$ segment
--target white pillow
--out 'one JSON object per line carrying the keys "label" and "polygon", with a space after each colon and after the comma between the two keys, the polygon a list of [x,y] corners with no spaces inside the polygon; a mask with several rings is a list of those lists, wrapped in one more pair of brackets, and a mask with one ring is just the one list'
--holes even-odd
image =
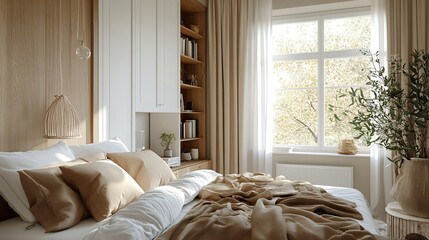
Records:
{"label": "white pillow", "polygon": [[65,143],[61,141],[55,145],[46,149],[34,151],[20,152],[0,152],[0,193],[4,199],[8,202],[9,206],[26,222],[35,222],[36,220],[30,211],[28,201],[20,181],[19,175],[16,171],[27,169],[38,169],[52,164],[70,161],[75,159],[73,152],[70,149]]}
{"label": "white pillow", "polygon": [[76,158],[82,158],[95,155],[95,154],[102,153],[126,152],[129,152],[128,148],[125,145],[119,138],[115,137],[115,138],[98,143],[87,144],[81,145],[74,145],[70,146],[70,148],[74,153]]}

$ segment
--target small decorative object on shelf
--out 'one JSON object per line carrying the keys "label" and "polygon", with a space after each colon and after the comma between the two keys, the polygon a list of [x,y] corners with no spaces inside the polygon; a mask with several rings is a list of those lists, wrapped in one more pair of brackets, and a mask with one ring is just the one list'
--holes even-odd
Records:
{"label": "small decorative object on shelf", "polygon": [[168,134],[166,133],[162,133],[160,137],[161,141],[161,146],[164,147],[165,147],[164,153],[164,157],[172,157],[172,153],[171,144],[173,140],[176,140],[175,134],[173,133]]}
{"label": "small decorative object on shelf", "polygon": [[337,153],[338,152],[340,154],[350,155],[354,155],[358,152],[357,147],[353,139],[344,139],[340,141]]}
{"label": "small decorative object on shelf", "polygon": [[195,25],[193,24],[188,27],[193,31],[198,34],[199,33],[199,29],[197,25]]}
{"label": "small decorative object on shelf", "polygon": [[193,102],[191,101],[187,101],[186,104],[185,109],[188,110],[193,110]]}
{"label": "small decorative object on shelf", "polygon": [[188,75],[186,80],[186,84],[192,85],[193,86],[197,86],[198,82],[197,80],[197,76],[193,74],[192,75]]}
{"label": "small decorative object on shelf", "polygon": [[182,155],[182,159],[188,161],[192,160],[191,153],[187,152],[183,152]]}
{"label": "small decorative object on shelf", "polygon": [[136,151],[143,151],[145,148],[145,132],[142,130],[136,130]]}
{"label": "small decorative object on shelf", "polygon": [[199,152],[198,148],[192,148],[191,151],[191,158],[194,160],[198,160],[199,158]]}
{"label": "small decorative object on shelf", "polygon": [[184,112],[185,109],[184,104],[183,94],[180,94],[180,111],[183,112]]}
{"label": "small decorative object on shelf", "polygon": [[180,158],[178,157],[163,157],[163,159],[167,164],[170,167],[175,167],[180,166]]}

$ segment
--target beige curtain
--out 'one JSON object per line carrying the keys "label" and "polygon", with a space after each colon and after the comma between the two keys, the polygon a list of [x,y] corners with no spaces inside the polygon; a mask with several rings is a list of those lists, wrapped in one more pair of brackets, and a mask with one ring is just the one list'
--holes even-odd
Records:
{"label": "beige curtain", "polygon": [[[414,49],[419,50],[429,51],[429,0],[386,0],[386,6],[387,44],[387,56],[396,56],[400,58],[405,62],[409,63],[411,60],[411,55]],[[384,206],[380,200],[373,212],[379,212],[381,217],[384,213]],[[385,203],[393,201],[390,193],[384,193]],[[407,89],[407,78],[404,77],[402,83],[404,89]],[[396,176],[396,172],[392,174]],[[371,198],[373,194],[371,191]]]}
{"label": "beige curtain", "polygon": [[214,169],[223,174],[247,171],[264,171],[270,168],[271,163],[266,157],[266,118],[266,97],[269,66],[268,41],[270,37],[272,4],[270,0],[209,0],[208,5],[208,81],[209,101],[208,122],[209,126],[208,135],[210,140],[209,155],[213,161]]}
{"label": "beige curtain", "polygon": [[413,49],[424,50],[429,51],[429,0],[387,0],[386,3],[387,25],[387,44],[388,56],[399,55],[404,61],[409,62],[411,53],[412,53]]}

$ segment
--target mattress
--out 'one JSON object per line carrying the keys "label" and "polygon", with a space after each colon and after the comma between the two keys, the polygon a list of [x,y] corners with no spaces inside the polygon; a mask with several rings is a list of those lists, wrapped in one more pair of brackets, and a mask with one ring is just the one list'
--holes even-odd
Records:
{"label": "mattress", "polygon": [[[31,224],[22,221],[19,217],[17,217],[0,223],[0,239],[9,240],[24,240],[28,239],[37,240],[42,239],[55,240],[59,239],[68,240],[82,239],[90,232],[107,223],[109,219],[100,222],[96,222],[93,218],[86,219],[72,228],[53,233],[45,233],[44,227],[37,225],[27,230],[26,228]],[[357,209],[363,216],[363,220],[358,222],[367,230],[375,235],[379,235],[379,233],[372,217],[371,212],[362,193],[355,189],[350,188],[326,186],[320,186],[322,187],[335,196],[349,200],[356,203]],[[177,219],[172,224],[176,223],[199,201],[195,199],[184,206],[181,211]]]}

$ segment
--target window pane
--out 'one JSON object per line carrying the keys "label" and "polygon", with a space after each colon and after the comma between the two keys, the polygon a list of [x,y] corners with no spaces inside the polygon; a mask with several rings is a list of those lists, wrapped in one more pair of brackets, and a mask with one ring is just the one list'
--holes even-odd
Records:
{"label": "window pane", "polygon": [[370,46],[371,36],[371,16],[360,16],[358,17],[344,18],[325,20],[324,25],[324,51],[332,51],[354,49],[368,48]]}
{"label": "window pane", "polygon": [[362,69],[367,69],[370,63],[369,58],[362,56],[360,57],[340,58],[326,59],[324,60],[325,82],[325,86],[343,86],[364,85],[367,80],[366,75],[366,71],[363,72]]}
{"label": "window pane", "polygon": [[[338,97],[342,94],[346,93],[351,88],[326,88],[325,91],[325,146],[338,146],[339,141],[346,138],[351,139],[357,135],[349,123],[354,117],[349,111],[355,112],[354,110],[355,106],[350,106],[350,98],[347,94],[345,97]],[[363,146],[366,144],[361,140],[355,140],[358,146]],[[369,89],[366,89],[365,93],[369,94]],[[335,113],[339,117],[337,118],[335,117]]]}
{"label": "window pane", "polygon": [[274,70],[273,72],[275,80],[274,87],[276,89],[284,89],[284,90],[292,88],[302,88],[317,87],[317,60],[306,60],[304,61],[292,61],[280,62],[274,63]]}
{"label": "window pane", "polygon": [[289,91],[279,90],[276,91],[274,107],[274,139],[273,141],[275,145],[300,145],[315,146],[317,143],[317,89],[308,89],[306,90],[287,90]]}
{"label": "window pane", "polygon": [[317,52],[317,23],[315,20],[310,22],[289,23],[283,24],[279,24],[273,25],[272,34],[273,39],[274,47],[273,51],[274,55],[290,54],[295,53],[304,53]]}

